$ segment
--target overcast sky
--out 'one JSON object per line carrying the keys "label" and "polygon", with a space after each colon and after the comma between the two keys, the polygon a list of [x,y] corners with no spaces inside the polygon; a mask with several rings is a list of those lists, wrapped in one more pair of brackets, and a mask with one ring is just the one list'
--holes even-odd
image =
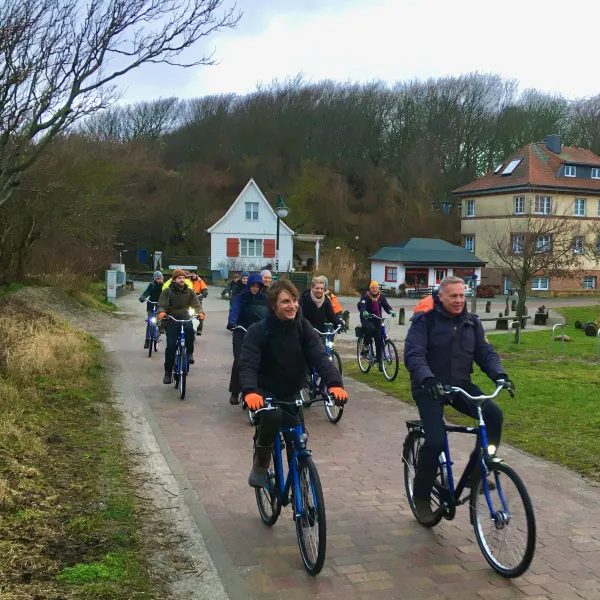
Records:
{"label": "overcast sky", "polygon": [[391,83],[401,80],[452,75],[473,71],[494,72],[520,81],[522,90],[531,87],[560,93],[571,98],[600,94],[598,50],[599,45],[600,1],[561,2],[554,0],[240,0],[237,5],[245,12],[237,29],[216,34],[208,40],[206,47],[197,46],[193,52],[214,52],[220,63],[215,66],[186,69],[154,65],[144,67],[121,81],[125,91],[124,102],[171,96],[190,97],[229,92],[241,94],[254,90],[257,83],[303,74],[310,80],[330,79],[360,81],[384,80]]}

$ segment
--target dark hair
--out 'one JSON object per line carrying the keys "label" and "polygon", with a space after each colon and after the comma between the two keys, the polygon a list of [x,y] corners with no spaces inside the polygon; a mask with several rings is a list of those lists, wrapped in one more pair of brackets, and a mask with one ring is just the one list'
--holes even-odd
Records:
{"label": "dark hair", "polygon": [[267,304],[270,309],[274,310],[276,306],[279,295],[284,291],[289,293],[295,301],[299,299],[299,291],[289,279],[281,279],[276,281],[266,289],[267,300]]}

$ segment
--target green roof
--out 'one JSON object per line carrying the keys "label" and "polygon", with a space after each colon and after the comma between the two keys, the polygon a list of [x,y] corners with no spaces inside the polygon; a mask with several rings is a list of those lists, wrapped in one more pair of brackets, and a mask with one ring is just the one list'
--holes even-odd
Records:
{"label": "green roof", "polygon": [[412,238],[397,244],[381,248],[375,255],[371,256],[369,260],[376,260],[403,263],[410,266],[415,265],[440,266],[444,265],[451,266],[458,266],[479,267],[485,266],[485,262],[476,257],[474,253],[445,241],[439,239],[417,238]]}

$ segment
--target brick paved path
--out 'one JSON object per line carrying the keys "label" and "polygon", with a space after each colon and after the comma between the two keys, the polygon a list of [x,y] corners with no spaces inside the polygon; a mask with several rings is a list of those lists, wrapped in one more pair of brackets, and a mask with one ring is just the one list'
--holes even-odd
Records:
{"label": "brick paved path", "polygon": [[[162,357],[146,358],[140,344],[143,327],[123,324],[117,356],[138,385],[161,431],[203,507],[212,531],[207,543],[233,600],[292,600],[477,599],[527,598],[565,600],[600,600],[600,487],[592,486],[570,472],[504,447],[502,455],[523,477],[534,502],[538,527],[538,549],[530,571],[518,580],[506,581],[489,569],[476,544],[466,508],[461,508],[454,522],[444,522],[431,531],[416,524],[404,495],[401,455],[405,419],[416,417],[414,408],[355,382],[347,381],[351,402],[338,426],[328,423],[322,407],[315,406],[306,413],[309,443],[323,483],[327,515],[327,559],[322,573],[313,580],[304,573],[290,511],[287,506],[273,529],[264,527],[258,515],[254,494],[246,482],[251,462],[252,432],[241,409],[229,406],[227,389],[231,359],[230,335],[224,330],[226,312],[209,312],[204,336],[200,340],[185,402],[180,402],[173,388],[162,385]],[[456,461],[463,465],[469,444],[455,435],[453,446]]]}

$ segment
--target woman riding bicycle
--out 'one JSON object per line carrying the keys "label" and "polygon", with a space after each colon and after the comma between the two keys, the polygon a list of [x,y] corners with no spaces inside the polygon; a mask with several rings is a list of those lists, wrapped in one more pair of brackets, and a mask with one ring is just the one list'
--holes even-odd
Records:
{"label": "woman riding bicycle", "polygon": [[[157,303],[160,297],[163,287],[163,281],[164,283],[163,274],[159,271],[155,271],[153,275],[153,282],[149,284],[145,291],[139,296],[140,303],[147,302],[146,308],[148,317],[149,320],[153,314],[153,303]],[[146,350],[149,346],[150,340],[146,337],[145,340],[144,347]]]}
{"label": "woman riding bicycle", "polygon": [[368,353],[368,347],[372,339],[374,339],[376,348],[376,359],[379,371],[383,371],[382,362],[382,341],[381,320],[383,317],[383,310],[394,317],[395,315],[387,300],[381,291],[377,281],[372,281],[367,292],[361,298],[357,306],[360,314],[360,318],[363,329],[363,349],[360,353],[365,357]]}
{"label": "woman riding bicycle", "polygon": [[339,326],[344,326],[344,322],[336,316],[331,301],[325,294],[325,277],[319,276],[312,279],[310,290],[307,290],[300,296],[299,305],[302,310],[302,314],[311,324],[316,329],[324,332],[326,323],[331,323],[336,328]]}
{"label": "woman riding bicycle", "polygon": [[[232,340],[234,361],[232,367],[229,389],[230,393],[229,404],[234,405],[239,404],[239,395],[241,391],[239,380],[239,359],[245,332],[252,324],[268,316],[267,297],[263,292],[264,286],[261,276],[256,273],[248,277],[245,290],[237,295],[229,313],[227,329],[233,331]],[[235,327],[244,327],[242,329]]]}

